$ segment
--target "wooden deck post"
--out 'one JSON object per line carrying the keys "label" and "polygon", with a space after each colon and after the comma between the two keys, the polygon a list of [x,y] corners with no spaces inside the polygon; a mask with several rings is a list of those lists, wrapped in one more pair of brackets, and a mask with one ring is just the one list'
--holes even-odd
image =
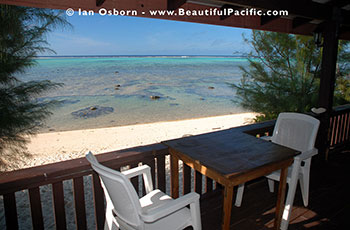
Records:
{"label": "wooden deck post", "polygon": [[325,155],[326,160],[328,157],[328,151],[329,143],[328,133],[330,116],[332,112],[334,93],[336,74],[336,66],[338,50],[338,27],[337,22],[332,21],[328,21],[324,23],[323,37],[324,35],[322,58],[321,69],[321,73],[318,105],[328,110],[320,118],[321,123],[319,133],[317,144],[318,149],[321,155]]}

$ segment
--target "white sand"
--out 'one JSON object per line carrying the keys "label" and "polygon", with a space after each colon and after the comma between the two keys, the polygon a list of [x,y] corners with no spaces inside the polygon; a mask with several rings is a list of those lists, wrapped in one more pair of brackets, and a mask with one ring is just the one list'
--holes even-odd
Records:
{"label": "white sand", "polygon": [[[181,137],[185,135],[192,135],[230,128],[250,123],[255,114],[251,113],[238,114],[180,121],[164,122],[149,124],[135,125],[120,127],[83,130],[49,133],[43,133],[31,138],[31,143],[28,144],[28,151],[34,156],[30,159],[25,159],[21,162],[17,162],[16,168],[21,168],[55,162],[67,159],[71,159],[84,156],[85,152],[88,150],[98,153],[155,143],[165,140]],[[31,229],[32,227],[30,210],[27,190],[16,192],[16,197],[19,225],[19,229]],[[40,186],[44,223],[45,229],[54,229],[54,218],[52,206],[52,192],[51,185]],[[74,210],[74,203],[72,185],[72,181],[68,180],[64,182],[64,191],[65,207],[68,229],[75,229]],[[88,229],[95,229],[92,186],[90,176],[86,176],[84,179],[87,223]],[[3,204],[3,199],[0,195],[0,229],[5,229],[5,224]],[[169,172],[169,164],[167,168]]]}
{"label": "white sand", "polygon": [[185,135],[192,135],[210,132],[217,130],[227,129],[249,123],[257,115],[252,113],[237,114],[195,119],[177,121],[163,122],[107,128],[79,130],[71,131],[48,133],[43,133],[31,138],[31,142],[27,146],[29,151],[33,157],[32,159],[23,163],[22,167],[26,167],[59,161],[66,159],[71,159],[83,156],[89,150],[95,154],[138,146],[161,142],[162,141],[181,137]]}

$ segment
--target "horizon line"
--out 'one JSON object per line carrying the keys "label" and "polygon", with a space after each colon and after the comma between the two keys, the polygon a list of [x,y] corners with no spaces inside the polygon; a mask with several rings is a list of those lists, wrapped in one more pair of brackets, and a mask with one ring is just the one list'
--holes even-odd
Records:
{"label": "horizon line", "polygon": [[39,55],[36,57],[163,57],[161,56],[168,57],[205,57],[209,56],[216,57],[248,57],[248,55],[244,54],[239,55],[235,54],[229,55],[219,55],[207,54],[209,55],[204,54],[192,55],[194,54],[187,55],[189,54],[183,54],[179,55],[179,54],[174,55],[170,54],[164,54],[160,55],[156,54],[152,54],[142,55],[144,54],[136,55],[127,55],[123,54],[119,55],[97,54],[95,55]]}

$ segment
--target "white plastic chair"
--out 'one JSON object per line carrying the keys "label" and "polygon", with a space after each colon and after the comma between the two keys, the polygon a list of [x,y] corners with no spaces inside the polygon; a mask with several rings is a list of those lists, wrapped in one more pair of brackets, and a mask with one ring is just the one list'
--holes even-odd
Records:
{"label": "white plastic chair", "polygon": [[[201,230],[201,222],[199,202],[199,195],[193,192],[185,195],[175,200],[157,189],[154,190],[149,166],[145,165],[121,172],[111,169],[100,164],[91,152],[87,152],[86,157],[92,167],[99,175],[106,199],[106,219],[104,229],[111,229],[134,230],[162,230],[166,229],[173,230],[180,230],[192,225],[194,230]],[[142,174],[147,195],[139,199],[135,190],[129,179]],[[189,208],[185,207],[189,205]]]}
{"label": "white plastic chair", "polygon": [[[295,157],[294,160],[293,165],[289,167],[287,179],[287,182],[289,186],[285,207],[282,218],[281,229],[285,230],[288,228],[290,213],[293,205],[296,187],[299,179],[303,200],[304,206],[308,206],[309,188],[309,184],[311,161],[312,156],[316,155],[319,152],[314,147],[320,122],[316,119],[308,115],[297,113],[280,113],[277,119],[275,127],[272,136],[261,138],[299,151],[302,153]],[[279,181],[280,177],[280,170],[267,175],[269,188],[270,192],[274,192],[274,181]],[[240,184],[238,188],[236,199],[235,206],[240,207],[241,205],[244,189],[244,184]]]}

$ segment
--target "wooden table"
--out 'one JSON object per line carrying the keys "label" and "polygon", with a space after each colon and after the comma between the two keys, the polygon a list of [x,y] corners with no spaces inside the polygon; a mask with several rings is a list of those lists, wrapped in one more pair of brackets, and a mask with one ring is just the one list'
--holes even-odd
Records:
{"label": "wooden table", "polygon": [[286,179],[288,171],[288,167],[293,163],[293,159],[299,152],[252,136],[245,133],[240,129],[229,129],[226,130],[166,141],[162,143],[168,146],[171,157],[171,191],[174,198],[179,196],[179,176],[178,160],[182,160],[186,164],[208,177],[216,181],[224,186],[223,219],[222,229],[228,230],[230,226],[231,213],[233,197],[233,187],[251,180],[268,174],[277,170],[281,170],[278,197],[276,206],[275,221],[275,228],[279,229],[281,221],[284,204],[286,185]]}

